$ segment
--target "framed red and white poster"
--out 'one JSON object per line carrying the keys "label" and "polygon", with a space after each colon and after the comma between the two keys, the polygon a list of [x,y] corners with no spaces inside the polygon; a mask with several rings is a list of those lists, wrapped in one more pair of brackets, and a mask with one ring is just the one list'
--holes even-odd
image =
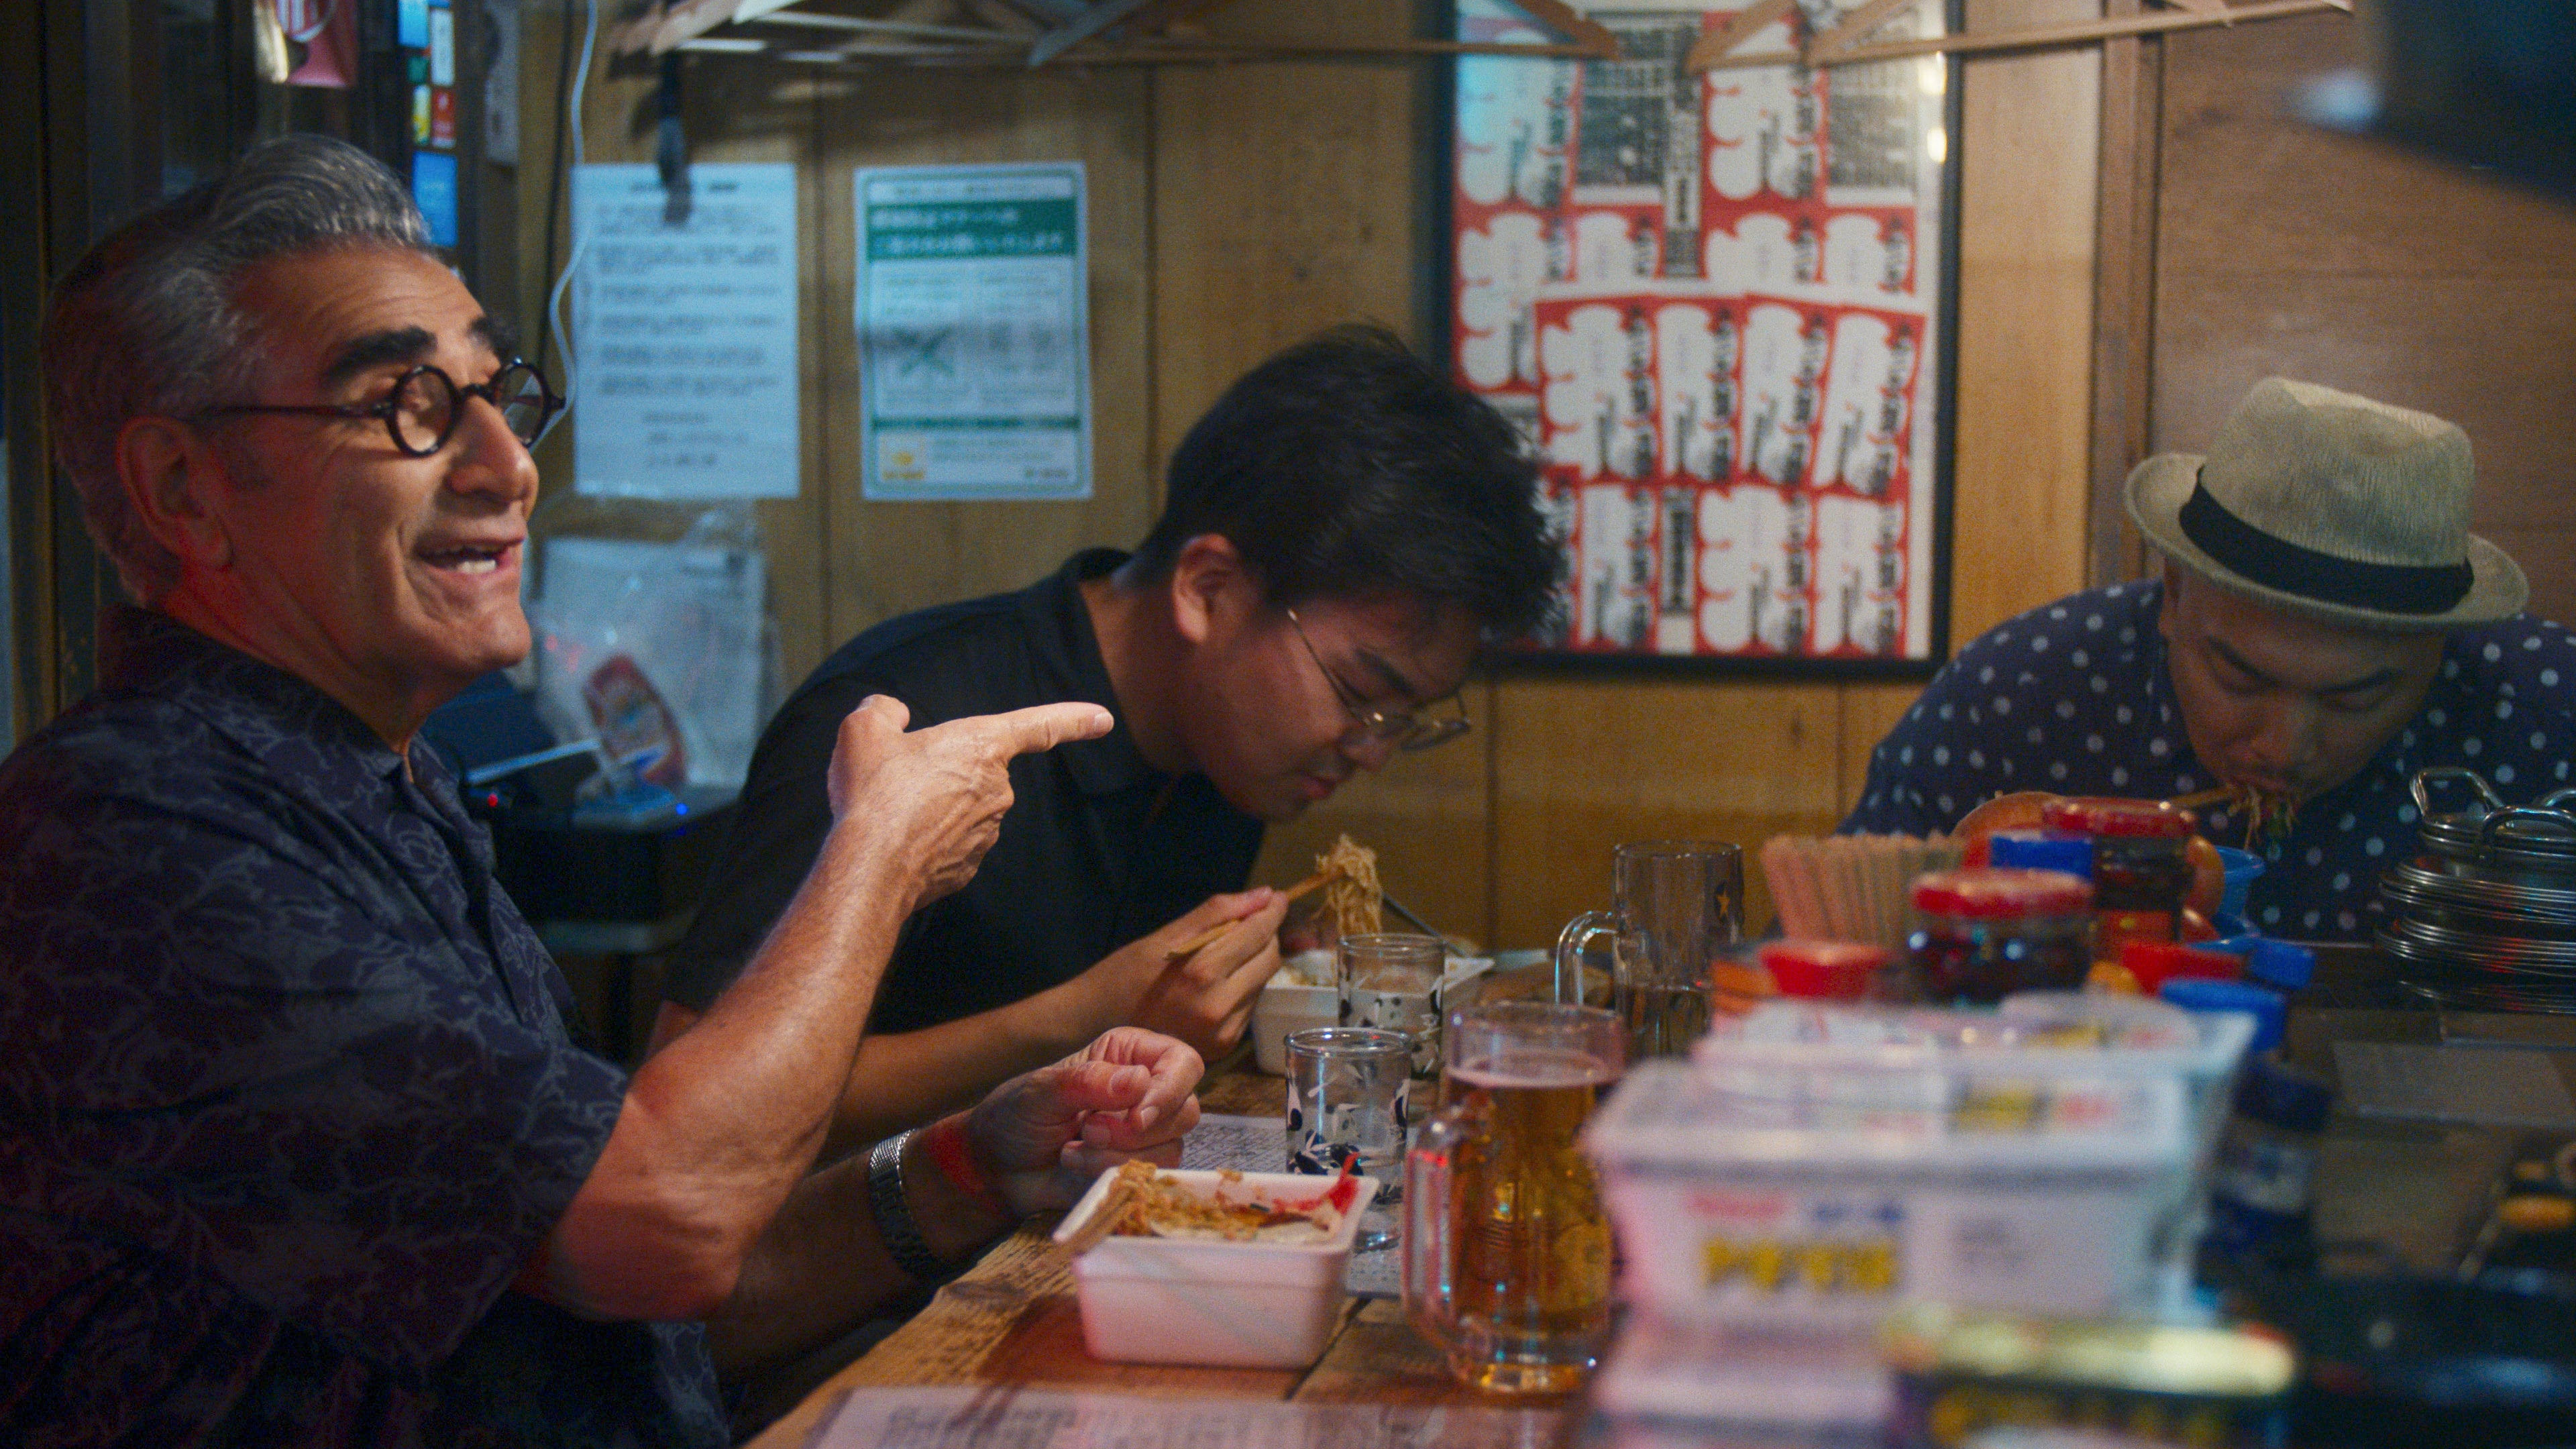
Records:
{"label": "framed red and white poster", "polygon": [[[1946,543],[1955,239],[1953,63],[1934,55],[1815,68],[1785,62],[1690,72],[1685,57],[1737,13],[1680,0],[1629,0],[1586,10],[1621,40],[1620,61],[1470,55],[1459,59],[1449,161],[1451,347],[1456,376],[1524,427],[1544,461],[1546,496],[1570,563],[1560,626],[1519,656],[1554,663],[1637,663],[1819,674],[1924,674],[1946,653]],[[1787,55],[1858,5],[1804,0],[1733,48],[1737,56]],[[1456,0],[1457,38],[1506,44],[1554,39],[1506,0]],[[1920,0],[1885,16],[1864,42],[1938,34],[1943,0]]]}

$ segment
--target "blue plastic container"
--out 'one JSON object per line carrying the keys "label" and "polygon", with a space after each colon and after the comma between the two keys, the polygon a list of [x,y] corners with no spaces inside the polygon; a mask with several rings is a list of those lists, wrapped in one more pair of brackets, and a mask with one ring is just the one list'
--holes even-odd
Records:
{"label": "blue plastic container", "polygon": [[2264,871],[2265,865],[2261,858],[2250,851],[2222,846],[2217,848],[2222,859],[2224,871],[2224,885],[2219,914],[2242,919],[2252,883]]}

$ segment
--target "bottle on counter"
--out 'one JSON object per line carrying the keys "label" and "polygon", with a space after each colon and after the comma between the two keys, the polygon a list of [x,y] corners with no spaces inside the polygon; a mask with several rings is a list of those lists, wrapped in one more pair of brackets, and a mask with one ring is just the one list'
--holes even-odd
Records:
{"label": "bottle on counter", "polygon": [[2051,834],[2083,836],[2091,841],[2096,960],[2118,961],[2122,946],[2132,941],[2171,943],[2182,940],[2183,913],[2193,884],[2193,869],[2187,850],[2197,825],[2192,812],[2159,801],[2092,797],[2051,798],[2042,805],[2042,825]]}
{"label": "bottle on counter", "polygon": [[2223,1129],[2214,1160],[2204,1258],[2241,1275],[2267,1276],[2308,1270],[2314,1264],[2314,1177],[2322,1135],[2332,1115],[2333,1088],[2289,1066],[2281,1051],[2286,1038],[2287,1003],[2276,989],[2256,982],[2182,978],[2165,981],[2160,994],[2169,1003],[2198,1012],[2236,1011],[2252,1016],[2257,1026],[2233,1089],[2230,1118]]}
{"label": "bottle on counter", "polygon": [[1912,992],[1933,1003],[1989,1005],[2022,990],[2071,990],[2083,985],[2092,963],[2093,885],[2070,874],[2042,870],[1987,868],[1932,872],[1917,879],[1911,897],[1921,923],[1907,940],[1906,972]]}

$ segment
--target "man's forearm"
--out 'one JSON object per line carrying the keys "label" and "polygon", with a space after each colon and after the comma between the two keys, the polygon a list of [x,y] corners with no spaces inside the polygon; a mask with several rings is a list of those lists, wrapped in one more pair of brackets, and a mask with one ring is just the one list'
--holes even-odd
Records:
{"label": "man's forearm", "polygon": [[739,980],[688,1031],[651,1057],[635,1075],[610,1142],[556,1232],[552,1295],[607,1312],[697,1316],[725,1298],[751,1241],[809,1169],[825,1137],[900,922],[918,888],[900,854],[859,829],[835,829],[805,884]]}
{"label": "man's forearm", "polygon": [[998,1083],[1062,1058],[1120,1022],[1116,1013],[1091,1000],[1079,978],[1030,997],[974,1016],[908,1033],[869,1036],[862,1044],[819,1160],[829,1163],[863,1151],[887,1135],[973,1105]]}
{"label": "man's forearm", "polygon": [[[883,1245],[869,1191],[864,1150],[804,1179],[748,1254],[734,1294],[709,1321],[711,1343],[720,1366],[729,1369],[806,1351],[845,1331],[916,1283],[895,1264]],[[1014,1224],[993,1202],[960,1190],[936,1164],[918,1132],[908,1142],[901,1165],[906,1203],[928,1249],[942,1260],[958,1261]]]}

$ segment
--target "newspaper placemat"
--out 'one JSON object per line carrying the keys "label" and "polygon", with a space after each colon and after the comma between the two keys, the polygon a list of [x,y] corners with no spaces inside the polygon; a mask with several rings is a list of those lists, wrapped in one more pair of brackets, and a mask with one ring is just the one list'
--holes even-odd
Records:
{"label": "newspaper placemat", "polygon": [[1213,1449],[1421,1449],[1536,1449],[1558,1442],[1562,1411],[1413,1405],[1329,1404],[1205,1398],[1146,1398],[987,1387],[852,1389],[809,1443],[812,1449]]}

